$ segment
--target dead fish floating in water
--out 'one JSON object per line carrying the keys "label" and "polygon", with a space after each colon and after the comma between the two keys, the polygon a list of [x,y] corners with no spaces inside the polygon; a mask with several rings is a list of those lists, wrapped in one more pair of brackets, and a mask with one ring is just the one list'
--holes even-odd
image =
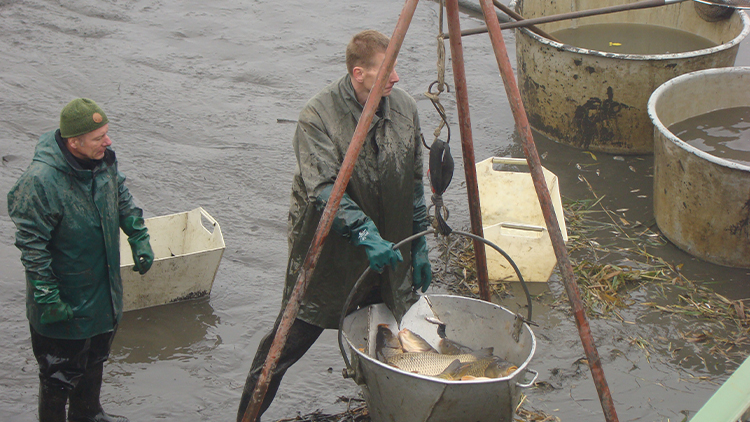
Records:
{"label": "dead fish floating in water", "polygon": [[376,339],[376,359],[407,372],[451,380],[470,380],[500,378],[510,375],[518,369],[515,365],[493,355],[493,348],[487,348],[475,351],[467,347],[443,338],[440,344],[440,353],[427,343],[423,338],[407,329],[402,330],[395,337],[387,324],[379,324]]}

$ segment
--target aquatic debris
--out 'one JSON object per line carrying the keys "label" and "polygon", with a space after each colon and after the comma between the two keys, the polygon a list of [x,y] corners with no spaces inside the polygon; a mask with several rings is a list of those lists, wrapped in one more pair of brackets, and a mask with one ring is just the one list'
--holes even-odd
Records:
{"label": "aquatic debris", "polygon": [[[299,414],[293,418],[281,419],[275,422],[371,422],[368,409],[364,401],[361,397],[339,397],[337,401],[343,402],[347,402],[347,409],[343,412],[336,414],[325,414],[318,410],[306,415]],[[560,422],[560,419],[556,417],[535,409],[527,409],[525,406],[527,399],[526,395],[521,394],[521,399],[515,410],[516,417],[513,422]]]}
{"label": "aquatic debris", "polygon": [[[711,330],[703,329],[682,333],[683,340],[692,344],[699,344],[707,348],[707,352],[716,357],[720,356],[729,360],[746,356],[750,343],[750,315],[747,310],[750,305],[750,298],[734,300],[725,297],[704,286],[687,279],[681,271],[681,265],[675,265],[650,253],[648,249],[662,246],[667,242],[660,233],[637,221],[632,224],[624,224],[618,216],[601,205],[603,197],[597,197],[589,185],[594,198],[580,201],[565,201],[564,206],[569,232],[568,248],[574,261],[574,268],[589,317],[609,318],[614,317],[623,320],[619,313],[619,309],[637,305],[687,321],[700,320],[715,327]],[[633,338],[631,343],[643,350],[648,360],[651,344],[645,340]],[[618,235],[607,245],[601,246],[601,234],[608,233]],[[646,300],[636,301],[630,296],[635,290],[645,293]],[[611,257],[618,257],[623,264],[605,263]],[[565,304],[564,298],[558,298],[557,304]]]}
{"label": "aquatic debris", "polygon": [[516,415],[522,419],[516,418],[515,421],[518,422],[559,422],[561,421],[558,417],[547,414],[545,412],[534,409],[530,410],[523,407],[524,403],[526,402],[528,397],[524,394],[521,394],[521,399],[515,410]]}
{"label": "aquatic debris", "polygon": [[[448,291],[462,296],[479,298],[479,288],[477,279],[473,243],[470,239],[460,236],[451,236],[447,237],[441,236],[438,240],[438,248],[441,253],[441,265],[433,265],[433,279],[444,286]],[[506,282],[489,280],[490,292],[499,298],[503,298],[508,295]]]}
{"label": "aquatic debris", "polygon": [[298,414],[296,417],[292,418],[281,419],[275,422],[365,422],[371,422],[369,411],[363,398],[359,397],[339,397],[337,402],[347,402],[347,409],[343,412],[336,414],[325,414],[318,410],[309,414],[305,415]]}

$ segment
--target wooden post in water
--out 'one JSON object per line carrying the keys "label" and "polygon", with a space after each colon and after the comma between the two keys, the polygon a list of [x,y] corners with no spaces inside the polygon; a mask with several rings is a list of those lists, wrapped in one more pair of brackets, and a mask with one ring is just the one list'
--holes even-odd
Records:
{"label": "wooden post in water", "polygon": [[606,421],[616,422],[618,419],[596,347],[593,340],[575,277],[546,183],[541,164],[521,97],[507,53],[500,26],[494,18],[494,10],[491,0],[480,0],[485,16],[493,16],[493,19],[485,19],[493,48],[518,131],[521,136],[527,161],[558,263],[585,353],[587,357]]}
{"label": "wooden post in water", "polygon": [[[450,36],[451,58],[453,68],[455,89],[460,132],[469,208],[472,233],[483,238],[483,229],[474,152],[467,91],[465,70],[460,29],[458,0],[446,0],[446,11]],[[491,298],[489,287],[485,247],[483,242],[473,239],[473,244],[475,255],[475,263],[480,294],[480,298],[489,302]],[[495,19],[494,9],[491,15]]]}
{"label": "wooden post in water", "polygon": [[364,142],[374,115],[382,97],[383,90],[392,70],[419,0],[406,0],[386,52],[385,57],[377,75],[375,84],[370,93],[337,177],[308,252],[292,293],[285,309],[280,323],[249,404],[243,415],[242,422],[255,422],[270,382],[270,376],[276,367],[289,334],[290,329],[299,311],[300,302],[307,288],[322,250],[323,244],[330,230],[334,217],[351,176],[355,164]]}

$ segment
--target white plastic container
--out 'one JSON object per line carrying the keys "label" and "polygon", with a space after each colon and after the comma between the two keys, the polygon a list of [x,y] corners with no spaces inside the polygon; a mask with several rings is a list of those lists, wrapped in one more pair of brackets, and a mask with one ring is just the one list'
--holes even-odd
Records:
{"label": "white plastic container", "polygon": [[[133,259],[130,246],[124,233],[120,234],[121,268],[121,275],[123,283],[123,310],[128,311],[201,297],[209,294],[225,248],[225,244],[219,224],[203,209],[199,207],[187,212],[151,218],[144,220],[150,235],[150,241],[155,257],[153,265],[147,273],[142,275],[133,270]],[[203,223],[204,218],[211,228],[206,228]]]}
{"label": "white plastic container", "polygon": [[[528,169],[526,159],[492,157],[476,164],[484,237],[494,243],[508,254],[518,267],[525,281],[547,282],[556,264],[556,259],[548,231],[530,173],[521,171],[498,171],[493,168],[493,164],[512,165],[524,170]],[[499,253],[490,247],[485,246],[489,280],[518,281],[518,277],[509,262]],[[545,179],[564,240],[568,240],[557,176],[543,167]]]}

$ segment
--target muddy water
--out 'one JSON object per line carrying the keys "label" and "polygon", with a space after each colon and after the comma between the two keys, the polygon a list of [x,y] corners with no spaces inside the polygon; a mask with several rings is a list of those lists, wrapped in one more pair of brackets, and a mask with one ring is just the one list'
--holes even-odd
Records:
{"label": "muddy water", "polygon": [[669,127],[669,130],[682,140],[695,147],[712,155],[742,164],[750,166],[750,107],[737,107],[719,110],[693,117],[677,123]]}
{"label": "muddy water", "polygon": [[551,34],[563,42],[581,48],[623,54],[651,55],[656,54],[673,54],[692,51],[714,47],[717,44],[703,37],[677,29],[652,25],[625,23],[615,24],[592,24],[556,31]]}
{"label": "muddy water", "polygon": [[[131,192],[149,217],[203,207],[221,223],[227,247],[210,298],[129,313],[125,316],[106,369],[102,400],[107,408],[137,421],[233,421],[243,382],[257,345],[279,311],[286,257],[286,215],[294,159],[290,142],[299,109],[318,90],[344,73],[343,52],[350,35],[370,27],[391,34],[403,3],[398,1],[186,1],[0,0],[0,211],[0,363],[0,421],[34,421],[38,383],[24,311],[24,278],[4,195],[30,161],[39,134],[57,127],[58,110],[74,96],[91,97],[104,106],[111,121],[110,132]],[[621,420],[681,420],[684,412],[694,412],[732,368],[719,362],[690,357],[701,350],[690,345],[674,356],[658,338],[673,339],[680,328],[665,318],[636,311],[624,314],[628,323],[593,321],[592,326]],[[588,370],[573,363],[583,355],[573,321],[563,312],[536,306],[538,349],[532,366],[555,390],[529,392],[531,405],[566,420],[597,421],[602,417]],[[611,209],[621,209],[626,218],[650,221],[652,158],[596,154],[598,158],[538,139],[545,166],[558,173],[563,194],[572,198],[590,195],[579,175],[587,179]],[[498,155],[522,156],[497,68],[486,35],[463,40],[477,159]],[[341,377],[342,362],[332,330],[289,372],[265,421],[321,410],[332,412],[344,409],[336,397],[356,394],[357,386]],[[431,2],[420,2],[399,58],[400,85],[416,97],[427,139],[439,120],[423,93],[435,78],[435,34],[437,30],[437,6]],[[683,265],[683,270],[733,297],[750,297],[747,272],[711,266],[667,246],[659,253]],[[457,171],[446,197],[453,226],[469,225],[454,100],[447,94],[443,100],[451,120]],[[650,358],[629,339],[637,335],[656,340]],[[558,279],[535,288],[547,298],[563,294]],[[742,45],[737,64],[750,64],[750,47]],[[480,26],[476,19],[463,16],[463,28]],[[513,33],[505,32],[513,64]]]}

